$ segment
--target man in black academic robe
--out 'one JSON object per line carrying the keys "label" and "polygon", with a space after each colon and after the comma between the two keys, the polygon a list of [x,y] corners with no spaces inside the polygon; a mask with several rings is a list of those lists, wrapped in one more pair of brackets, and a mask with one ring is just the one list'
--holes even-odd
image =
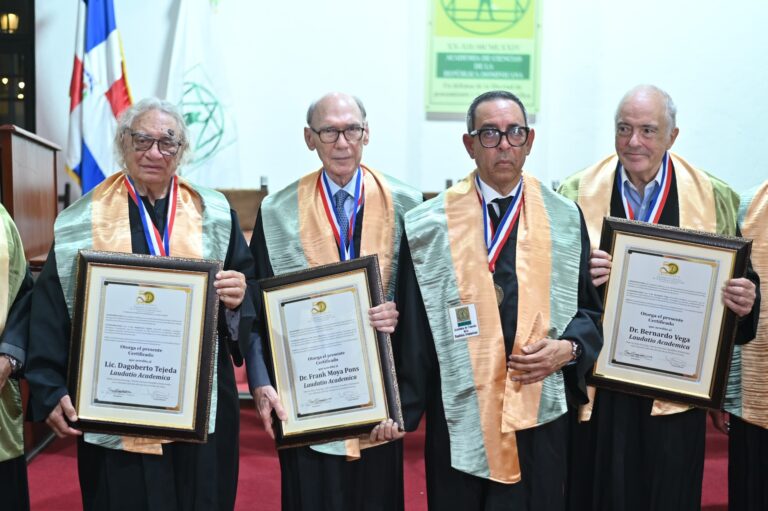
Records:
{"label": "man in black academic robe", "polygon": [[[68,242],[90,229],[94,238],[109,237],[113,225],[104,225],[105,218],[90,216],[96,204],[123,204],[126,210],[116,211],[104,210],[122,224],[125,218],[130,230],[130,252],[136,254],[151,254],[146,236],[151,236],[152,225],[143,226],[139,203],[131,200],[127,191],[130,177],[142,206],[159,233],[165,232],[169,208],[175,212],[175,227],[169,235],[170,256],[182,252],[188,239],[191,247],[211,245],[213,254],[226,254],[222,270],[214,281],[220,309],[216,340],[218,344],[215,430],[204,443],[172,442],[160,446],[161,455],[141,453],[86,442],[70,419],[76,416],[67,385],[72,324],[57,264],[57,245],[61,240],[56,238],[33,292],[27,375],[31,390],[30,410],[33,420],[45,420],[59,436],[78,436],[78,469],[84,508],[88,510],[118,509],[135,510],[230,510],[234,508],[238,476],[239,402],[231,360],[242,361],[242,354],[251,351],[248,344],[255,311],[245,283],[254,277],[254,264],[234,212],[228,209],[225,198],[216,192],[202,189],[183,181],[178,183],[178,192],[174,189],[175,172],[189,141],[183,119],[174,105],[149,97],[133,105],[121,116],[118,127],[120,156],[127,169],[110,177],[60,215],[55,226],[55,233],[66,233]],[[196,221],[202,222],[200,229],[192,223],[192,232],[183,232],[179,226]],[[212,232],[219,226],[230,225],[230,232]],[[178,198],[178,208],[171,207],[172,196]],[[121,232],[115,239],[127,242],[127,237]]]}
{"label": "man in black academic robe", "polygon": [[[575,410],[571,428],[573,439],[569,486],[569,509],[576,511],[587,509],[611,511],[694,510],[700,507],[704,460],[706,425],[706,410],[696,408],[670,414],[652,415],[654,399],[601,388],[597,390],[590,421],[578,423]],[[590,230],[598,237],[603,216],[642,219],[654,204],[658,204],[658,224],[692,228],[681,224],[681,203],[694,197],[701,202],[694,207],[703,207],[706,198],[716,205],[716,212],[718,225],[731,223],[735,235],[735,193],[722,182],[695,168],[669,151],[679,131],[675,124],[675,108],[668,94],[654,86],[639,86],[629,91],[621,101],[616,118],[616,155],[565,180],[559,192],[578,202],[584,208]],[[749,265],[745,279],[732,279],[724,292],[724,303],[732,309],[734,297],[742,302],[734,309],[739,315],[736,344],[748,342],[755,336],[760,299],[757,276]],[[610,271],[610,258],[606,252],[594,250],[590,262],[593,282],[600,287],[601,296]],[[678,176],[684,174],[688,181],[698,179],[708,184],[713,196],[706,197],[701,186],[688,190],[680,189]],[[669,190],[664,194],[663,162],[668,162]],[[639,191],[634,207],[625,208],[624,201],[632,197],[630,190]],[[610,210],[602,212],[598,210],[603,200]],[[652,189],[657,195],[657,203],[652,202]],[[621,183],[624,197],[619,193]],[[599,240],[592,239],[593,247]]]}
{"label": "man in black academic robe", "polygon": [[[562,509],[563,494],[547,492],[551,480],[564,481],[566,477],[567,415],[545,425],[516,432],[522,475],[521,483],[509,485],[492,482],[459,472],[450,466],[450,445],[442,398],[438,362],[426,314],[405,238],[401,250],[401,275],[396,298],[401,315],[394,341],[397,373],[410,375],[407,382],[399,379],[406,431],[417,429],[422,415],[426,413],[426,436],[425,455],[429,508],[434,510],[509,509]],[[589,238],[583,240],[582,261],[584,269],[579,277],[579,312],[561,337],[576,340],[586,346],[598,344],[601,305],[586,268],[589,251]],[[519,294],[515,270],[515,255],[517,231],[515,227],[500,255],[494,281],[503,288],[504,298],[500,307],[506,354],[510,355],[515,337]],[[578,405],[586,399],[584,380],[577,365],[563,367],[569,404]],[[506,502],[509,507],[474,507],[484,501],[499,503]]]}
{"label": "man in black academic robe", "polygon": [[[521,479],[518,483],[507,484],[461,471],[452,466],[452,444],[444,406],[442,375],[458,369],[440,365],[420,283],[417,279],[411,254],[412,234],[408,227],[412,214],[406,216],[408,239],[403,239],[400,260],[400,276],[396,298],[401,315],[393,342],[406,430],[411,431],[418,427],[422,415],[426,412],[426,435],[425,456],[428,502],[430,510],[561,510],[565,504],[566,459],[568,438],[567,415],[561,415],[550,422],[515,432]],[[589,241],[583,220],[578,212],[577,224],[581,228],[576,312],[557,339],[541,339],[534,344],[542,351],[523,355],[512,355],[518,324],[518,304],[537,289],[519,289],[516,264],[519,221],[514,223],[495,263],[493,278],[497,294],[499,316],[507,360],[519,361],[508,366],[526,377],[537,374],[528,381],[532,383],[562,369],[567,401],[576,404],[587,402],[584,377],[595,359],[602,343],[600,327],[601,304],[588,272]],[[503,203],[522,178],[522,167],[533,140],[533,131],[528,129],[523,104],[514,96],[502,90],[479,95],[470,108],[465,146],[478,167],[478,185],[484,196],[489,193],[503,198],[495,200]],[[508,206],[498,206],[485,197],[495,233]],[[548,352],[546,369],[532,365],[533,357]],[[431,234],[414,228],[413,235],[422,240]],[[452,250],[452,247],[431,246],[427,252]],[[452,342],[459,343],[482,342],[470,337]],[[562,346],[566,352],[565,359],[557,352]],[[431,201],[449,201],[441,195]],[[434,218],[434,211],[422,218]],[[426,203],[415,211],[428,209]]]}
{"label": "man in black academic robe", "polygon": [[[366,253],[366,238],[369,242],[367,253],[377,253],[384,273],[385,258],[396,257],[399,229],[405,209],[421,201],[421,193],[361,164],[363,147],[368,141],[368,126],[361,100],[345,94],[331,92],[309,106],[305,139],[309,150],[315,150],[323,163],[322,170],[310,174],[265,199],[259,212],[250,245],[259,279],[285,273],[285,269],[276,269],[272,263],[275,258],[292,270],[305,269],[306,261],[301,261],[308,250],[316,250],[321,245],[331,250],[318,250],[316,257],[329,257],[320,265],[341,261],[341,251],[335,241],[331,224],[316,206],[322,198],[316,184],[328,185],[329,198],[348,190],[347,205],[352,205],[356,178],[366,182],[364,196],[356,213],[353,207],[336,217],[343,222],[342,215],[354,216],[352,235],[353,254]],[[319,445],[279,449],[282,487],[282,507],[283,511],[319,511],[403,510],[402,449],[400,426],[390,421],[374,428],[372,439],[394,441],[359,449],[359,458],[352,460],[344,456],[321,451]],[[248,371],[249,384],[265,428],[272,435],[272,410],[280,420],[287,419],[278,395],[270,378],[263,353],[255,349]],[[385,333],[391,332],[396,324],[397,312],[391,300],[369,310],[370,325]],[[317,214],[323,218],[313,218],[312,227],[303,226],[317,246],[303,246],[299,223],[294,221],[300,216]],[[262,315],[255,332],[258,347],[268,339],[263,306],[259,305]],[[392,222],[382,231],[388,236],[380,238],[371,226],[377,225],[376,210]],[[382,197],[387,194],[393,199],[388,207]],[[384,246],[375,246],[374,239],[385,239]],[[254,289],[259,304],[259,289]],[[331,201],[326,212],[335,207]],[[268,226],[265,215],[272,219]]]}

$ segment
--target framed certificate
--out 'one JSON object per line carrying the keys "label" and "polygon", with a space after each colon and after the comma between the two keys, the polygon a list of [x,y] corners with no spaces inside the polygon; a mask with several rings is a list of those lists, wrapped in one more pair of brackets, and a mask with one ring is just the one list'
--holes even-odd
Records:
{"label": "framed certificate", "polygon": [[213,284],[221,265],[219,261],[200,260],[94,251],[79,251],[77,263],[76,294],[68,379],[69,391],[79,419],[75,427],[84,431],[198,442],[206,442],[213,379],[215,332],[217,322],[218,300]]}
{"label": "framed certificate", "polygon": [[722,290],[728,279],[745,276],[751,245],[750,240],[608,217],[604,221],[600,249],[612,254],[613,260],[610,278],[605,291],[603,324],[604,344],[589,381],[597,386],[714,409],[722,407],[738,317],[722,303]]}
{"label": "framed certificate", "polygon": [[380,421],[391,418],[399,424],[403,424],[393,358],[389,336],[376,331],[368,322],[368,309],[384,302],[377,257],[373,255],[262,280],[260,284],[264,301],[272,376],[289,418],[285,422],[275,419],[277,448],[323,442],[367,433]]}

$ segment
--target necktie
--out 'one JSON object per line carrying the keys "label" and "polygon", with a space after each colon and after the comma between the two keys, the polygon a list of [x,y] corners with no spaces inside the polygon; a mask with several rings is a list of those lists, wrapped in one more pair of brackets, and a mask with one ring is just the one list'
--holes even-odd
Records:
{"label": "necktie", "polygon": [[349,220],[344,208],[344,203],[349,195],[345,190],[341,189],[334,194],[334,199],[335,203],[334,208],[339,225],[340,235],[341,239],[346,241],[348,237]]}
{"label": "necktie", "polygon": [[512,201],[514,196],[508,196],[510,197],[496,198],[490,202],[497,204],[499,208],[499,212],[498,216],[492,204],[487,205],[488,210],[491,220],[494,229],[497,229],[501,218],[503,217]]}

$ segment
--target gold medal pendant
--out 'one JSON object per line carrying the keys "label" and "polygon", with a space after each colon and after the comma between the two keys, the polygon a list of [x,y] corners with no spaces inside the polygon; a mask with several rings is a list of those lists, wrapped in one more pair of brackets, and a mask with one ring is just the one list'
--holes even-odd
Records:
{"label": "gold medal pendant", "polygon": [[496,296],[498,306],[500,306],[502,302],[504,297],[504,293],[502,289],[498,284],[494,283],[495,294]]}

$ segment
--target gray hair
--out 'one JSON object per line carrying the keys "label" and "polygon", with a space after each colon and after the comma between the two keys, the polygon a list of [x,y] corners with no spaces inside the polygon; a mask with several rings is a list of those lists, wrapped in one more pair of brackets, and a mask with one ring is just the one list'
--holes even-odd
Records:
{"label": "gray hair", "polygon": [[114,150],[117,163],[124,168],[126,164],[126,151],[125,136],[130,130],[135,120],[146,113],[152,111],[158,111],[170,116],[176,121],[178,140],[181,144],[178,152],[175,157],[179,166],[187,162],[191,157],[189,149],[189,132],[182,116],[177,106],[167,101],[153,97],[143,99],[127,108],[118,118],[118,124],[114,140]]}
{"label": "gray hair", "polygon": [[669,135],[676,127],[676,120],[677,108],[669,94],[657,86],[648,84],[642,84],[634,87],[627,92],[622,98],[617,107],[615,114],[615,123],[618,123],[621,108],[627,100],[639,93],[650,94],[654,94],[659,96],[663,99],[665,108],[665,117],[667,124],[667,130]]}
{"label": "gray hair", "polygon": [[[311,126],[311,122],[317,106],[321,101],[331,94],[327,94],[312,102],[308,108],[306,116],[306,122],[308,126]],[[351,95],[352,99],[354,100],[358,107],[361,113],[362,117],[362,122],[366,123],[367,113],[363,103],[357,96]]]}

